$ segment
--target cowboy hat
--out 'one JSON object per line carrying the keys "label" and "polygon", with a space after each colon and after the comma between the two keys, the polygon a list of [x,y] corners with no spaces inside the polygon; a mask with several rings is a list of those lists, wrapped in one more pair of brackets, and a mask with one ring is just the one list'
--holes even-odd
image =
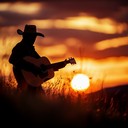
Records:
{"label": "cowboy hat", "polygon": [[23,31],[19,29],[17,29],[17,33],[20,35],[29,34],[37,34],[35,35],[40,36],[44,37],[44,35],[42,33],[36,32],[36,26],[34,25],[25,25],[24,31]]}

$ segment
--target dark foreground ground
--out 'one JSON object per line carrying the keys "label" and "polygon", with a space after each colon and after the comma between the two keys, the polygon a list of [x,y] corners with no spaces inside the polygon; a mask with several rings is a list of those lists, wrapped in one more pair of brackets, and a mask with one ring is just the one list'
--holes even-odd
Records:
{"label": "dark foreground ground", "polygon": [[2,127],[13,127],[11,128],[17,127],[15,128],[24,127],[46,128],[48,127],[53,128],[51,127],[69,128],[73,127],[74,128],[91,128],[95,127],[102,128],[128,128],[128,85],[122,85],[124,86],[119,86],[98,91],[99,92],[92,93],[85,96],[83,94],[79,94],[75,101],[73,100],[71,96],[58,95],[51,98],[48,97],[44,95],[32,95],[28,93],[29,92],[20,94],[13,90],[10,90],[5,93],[1,88],[0,97],[0,117],[1,115],[0,123]]}

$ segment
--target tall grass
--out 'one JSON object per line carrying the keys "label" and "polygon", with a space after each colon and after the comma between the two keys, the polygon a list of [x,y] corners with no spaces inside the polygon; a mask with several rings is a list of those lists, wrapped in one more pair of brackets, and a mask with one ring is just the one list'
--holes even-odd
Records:
{"label": "tall grass", "polygon": [[[10,122],[13,126],[17,126],[15,122],[19,123],[20,126],[24,125],[35,126],[49,127],[50,126],[55,127],[53,126],[60,127],[76,127],[80,128],[85,127],[89,128],[98,126],[99,127],[109,128],[111,127],[118,128],[116,127],[125,128],[127,127],[128,113],[128,94],[123,94],[118,98],[116,98],[116,94],[110,95],[104,91],[101,96],[101,92],[87,94],[83,92],[75,91],[74,91],[70,88],[69,83],[70,79],[63,83],[60,76],[58,80],[54,83],[47,82],[47,88],[45,88],[45,94],[37,93],[38,94],[33,94],[26,91],[19,93],[15,87],[12,85],[16,83],[11,79],[11,75],[10,78],[6,78],[2,75],[0,78],[0,85],[1,90],[0,94],[1,96],[0,101],[1,105],[0,109],[1,113],[2,121],[3,125],[6,126],[6,123],[3,123],[4,121],[6,122]],[[53,91],[54,89],[58,89],[58,91]]]}

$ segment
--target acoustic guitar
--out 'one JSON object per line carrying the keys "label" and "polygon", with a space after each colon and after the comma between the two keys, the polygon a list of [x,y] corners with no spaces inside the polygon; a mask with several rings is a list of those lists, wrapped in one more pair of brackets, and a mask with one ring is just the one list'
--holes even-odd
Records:
{"label": "acoustic guitar", "polygon": [[54,77],[54,72],[66,66],[61,66],[63,65],[67,65],[68,63],[72,64],[76,64],[76,63],[75,59],[71,57],[71,58],[66,59],[63,61],[58,62],[54,63],[50,63],[49,59],[46,57],[42,57],[38,59],[28,56],[27,55],[24,59],[29,62],[32,63],[38,67],[41,67],[41,73],[37,75],[36,75],[30,71],[23,70],[21,71],[23,75],[25,80],[26,80],[27,84],[32,85],[30,86],[38,87],[43,83],[48,80]]}

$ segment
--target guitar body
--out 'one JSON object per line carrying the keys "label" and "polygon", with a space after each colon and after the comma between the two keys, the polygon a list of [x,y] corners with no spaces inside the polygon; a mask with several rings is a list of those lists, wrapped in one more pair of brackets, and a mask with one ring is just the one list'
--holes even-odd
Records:
{"label": "guitar body", "polygon": [[[39,87],[42,83],[54,77],[54,71],[55,71],[64,67],[65,67],[65,65],[69,63],[74,64],[76,64],[76,62],[74,58],[65,59],[64,61],[58,62],[51,64],[48,58],[46,57],[42,57],[38,59],[28,56],[24,57],[24,59],[25,60],[35,65],[36,66],[41,68],[41,72],[43,73],[36,75],[32,73],[34,72],[23,70],[21,70],[22,73],[26,82],[31,86],[35,87]],[[44,65],[44,67],[40,66],[43,65]]]}
{"label": "guitar body", "polygon": [[[24,70],[21,71],[24,77],[24,78],[28,84],[35,87],[39,87],[42,83],[54,77],[54,72],[53,68],[49,68],[51,69],[46,70],[46,74],[45,72],[42,78],[40,75],[37,75],[37,76],[31,72]],[[42,57],[38,59],[28,56],[27,55],[24,59],[27,61],[32,63],[38,67],[41,67],[39,66],[43,64],[46,65],[50,65],[51,64],[49,60],[47,59],[49,58],[43,57]]]}

